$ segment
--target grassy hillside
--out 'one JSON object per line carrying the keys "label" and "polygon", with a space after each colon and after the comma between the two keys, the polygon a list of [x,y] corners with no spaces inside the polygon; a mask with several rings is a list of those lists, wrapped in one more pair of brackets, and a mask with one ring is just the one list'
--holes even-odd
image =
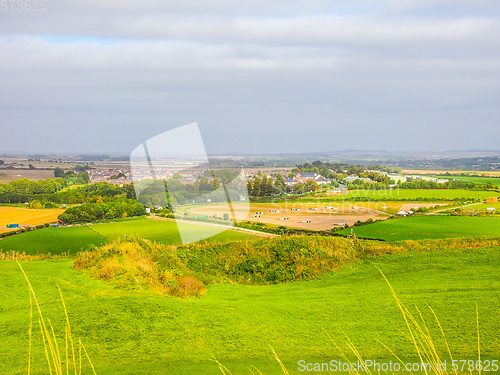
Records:
{"label": "grassy hillside", "polygon": [[[68,251],[73,255],[91,245],[100,245],[107,241],[128,235],[134,235],[151,240],[167,244],[181,244],[176,222],[142,219],[111,223],[105,223],[88,226],[72,227],[46,228],[5,238],[0,241],[0,250],[7,251],[11,250],[30,254],[45,253],[60,254]],[[212,242],[231,241],[256,237],[250,234],[232,231],[226,231],[207,239]],[[182,224],[185,229],[201,232],[208,231],[207,227],[192,224]]]}
{"label": "grassy hillside", "polygon": [[[414,304],[420,307],[439,350],[445,353],[445,347],[427,304],[431,306],[439,317],[454,356],[461,359],[475,356],[477,347],[475,304],[479,307],[481,334],[481,352],[484,357],[498,357],[500,323],[498,319],[500,287],[500,247],[471,249],[448,249],[392,254],[353,263],[336,272],[314,280],[275,285],[241,285],[228,283],[209,285],[205,295],[197,298],[177,298],[166,296],[150,289],[131,290],[117,288],[115,284],[93,278],[72,269],[72,260],[60,260],[21,262],[32,282],[45,315],[51,319],[56,331],[63,329],[65,320],[56,285],[60,286],[65,297],[74,337],[80,338],[86,346],[99,374],[220,374],[218,366],[209,360],[214,356],[235,374],[250,374],[249,367],[254,365],[265,374],[282,374],[269,347],[274,348],[292,374],[297,374],[297,360],[306,360],[339,358],[338,353],[326,335],[325,330],[346,350],[344,333],[350,338],[365,358],[391,358],[390,354],[377,340],[381,341],[401,357],[416,360],[414,349],[405,334],[405,324],[389,288],[375,265],[384,272],[402,301],[410,307]],[[0,342],[5,343],[0,351],[0,373],[8,375],[26,373],[28,344],[29,300],[27,286],[16,262],[0,261],[0,282],[3,287],[0,302]],[[47,373],[41,341],[38,337],[33,344],[32,374]],[[423,247],[433,244],[446,247],[447,241],[430,242]]]}
{"label": "grassy hillside", "polygon": [[[392,219],[354,228],[354,232],[358,237],[389,240],[399,240],[437,238],[464,237],[500,237],[500,217],[473,217],[451,216],[437,216],[423,216]],[[338,232],[347,235],[351,233],[351,229],[349,228]]]}

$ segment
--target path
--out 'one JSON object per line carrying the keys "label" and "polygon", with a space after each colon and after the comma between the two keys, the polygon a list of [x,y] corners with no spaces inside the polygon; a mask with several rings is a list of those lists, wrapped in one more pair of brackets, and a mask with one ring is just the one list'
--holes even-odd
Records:
{"label": "path", "polygon": [[433,212],[428,214],[429,215],[433,215],[433,214],[445,211],[452,210],[450,209],[462,208],[476,205],[481,204],[483,203],[481,202],[477,203],[475,203],[461,206],[455,207],[449,207],[445,209],[434,211]]}
{"label": "path", "polygon": [[160,217],[155,215],[150,215],[152,216],[148,216],[148,219],[168,221],[189,224],[207,226],[222,228],[235,231],[252,234],[259,236],[268,238],[272,238],[279,237],[279,235],[268,233],[242,228],[231,226],[213,223],[193,221],[187,220],[180,220]]}

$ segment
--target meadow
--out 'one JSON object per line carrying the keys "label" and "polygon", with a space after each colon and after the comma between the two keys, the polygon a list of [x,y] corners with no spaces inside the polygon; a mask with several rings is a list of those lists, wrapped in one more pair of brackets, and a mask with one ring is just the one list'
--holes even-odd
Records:
{"label": "meadow", "polygon": [[[353,228],[353,232],[359,237],[365,238],[380,239],[392,241],[413,239],[414,240],[432,238],[469,237],[500,237],[500,217],[479,217],[457,216],[429,215],[427,216],[421,216],[401,218],[397,218],[363,226]],[[338,233],[348,235],[351,233],[351,227]]]}
{"label": "meadow", "polygon": [[[139,237],[167,244],[180,244],[181,242],[176,222],[144,219],[140,220],[130,220],[112,223],[103,223],[85,226],[61,227],[49,227],[4,238],[0,240],[0,250],[23,252],[30,254],[46,253],[57,254],[68,253],[74,255],[78,252],[86,249],[91,245],[99,246],[106,242],[126,235]],[[250,234],[227,230],[208,239],[213,242],[230,241],[255,237]],[[182,224],[183,228],[198,233],[205,233],[210,234],[210,228],[194,224]]]}
{"label": "meadow", "polygon": [[[498,197],[500,192],[486,191],[463,190],[457,189],[395,189],[393,190],[354,190],[350,191],[346,194],[328,197],[321,199],[326,201],[347,200],[354,200],[360,197],[365,197],[372,200],[385,200],[390,201],[411,200],[415,201],[419,200],[436,201],[464,200],[484,200],[488,197]],[[300,200],[307,200],[307,198],[303,198]]]}
{"label": "meadow", "polygon": [[[428,305],[434,309],[442,325],[454,357],[458,359],[477,357],[476,303],[479,309],[482,358],[498,358],[500,323],[498,319],[500,287],[500,247],[480,247],[392,254],[347,264],[340,271],[326,274],[317,279],[276,285],[243,285],[224,283],[209,285],[206,295],[195,298],[176,298],[163,295],[149,289],[127,290],[103,280],[94,279],[72,268],[72,260],[20,261],[33,285],[45,316],[49,317],[62,344],[65,319],[57,287],[59,285],[65,298],[74,338],[81,339],[88,351],[98,374],[221,374],[218,365],[210,360],[215,358],[229,368],[233,375],[257,373],[253,365],[265,374],[283,374],[272,353],[273,348],[292,374],[298,374],[297,360],[322,361],[341,358],[327,333],[347,352],[347,335],[365,359],[394,359],[381,342],[402,358],[418,361],[413,345],[407,336],[405,323],[389,287],[376,267],[384,272],[398,296],[418,316],[413,304],[419,307],[440,352],[445,356],[446,348]],[[10,261],[0,261],[0,282],[3,287],[0,302],[0,374],[25,374],[27,366],[29,313],[29,297],[26,282],[17,264]],[[34,335],[33,347],[32,374],[46,374],[47,370],[41,339]],[[83,374],[93,373],[85,364]]]}

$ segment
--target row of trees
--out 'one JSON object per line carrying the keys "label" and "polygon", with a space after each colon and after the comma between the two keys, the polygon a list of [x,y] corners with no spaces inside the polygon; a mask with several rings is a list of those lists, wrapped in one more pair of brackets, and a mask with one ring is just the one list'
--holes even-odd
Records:
{"label": "row of trees", "polygon": [[191,184],[185,184],[177,179],[171,179],[167,181],[157,180],[148,180],[135,182],[138,191],[140,192],[136,199],[147,207],[155,206],[170,207],[182,204],[197,202],[225,202],[228,198],[232,201],[239,201],[245,192],[245,180],[236,178],[226,183],[216,178],[209,180],[206,176],[200,179]]}
{"label": "row of trees", "polygon": [[431,181],[422,181],[414,182],[416,181],[401,183],[398,186],[402,189],[469,189],[486,190],[499,189],[491,182],[484,184],[480,184],[469,181],[461,180],[450,180],[444,183],[439,183]]}
{"label": "row of trees", "polygon": [[[370,177],[364,170],[377,170],[390,173],[401,173],[401,168],[390,168],[380,165],[370,165],[366,167],[361,165],[344,163],[332,163],[319,161],[315,161],[311,164],[307,163],[299,165],[291,171],[290,176],[294,175],[300,172],[305,173],[317,173],[327,178],[337,178],[337,174],[345,175],[357,175],[361,177]],[[379,182],[383,181],[376,178],[375,180]]]}
{"label": "row of trees", "polygon": [[145,215],[146,211],[143,205],[134,200],[121,199],[117,201],[97,203],[89,203],[68,209],[57,218],[67,224],[85,222],[90,222],[98,220],[132,217]]}
{"label": "row of trees", "polygon": [[135,199],[134,185],[125,185],[122,187],[104,182],[98,183],[91,185],[77,185],[71,186],[66,178],[51,179],[36,181],[25,179],[14,180],[7,184],[0,184],[0,203],[23,203],[35,200],[42,202],[65,203],[71,204],[89,202],[95,202],[99,199],[105,201],[109,201],[122,198],[131,199]]}
{"label": "row of trees", "polygon": [[307,192],[317,191],[319,187],[318,183],[312,180],[304,183],[297,183],[292,186],[286,185],[282,175],[278,174],[273,177],[264,175],[260,172],[259,172],[258,176],[253,179],[248,181],[247,186],[248,192],[251,197],[256,198],[269,197],[292,193],[299,194],[303,194]]}

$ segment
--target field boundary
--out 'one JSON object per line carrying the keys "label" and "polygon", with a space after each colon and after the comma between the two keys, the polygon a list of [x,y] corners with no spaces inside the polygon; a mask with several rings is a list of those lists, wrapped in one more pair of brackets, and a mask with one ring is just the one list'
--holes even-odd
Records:
{"label": "field boundary", "polygon": [[149,216],[148,219],[175,222],[198,225],[215,227],[220,228],[224,228],[227,230],[231,230],[244,233],[254,234],[262,237],[273,238],[280,237],[279,235],[243,228],[236,227],[219,224],[205,222],[193,221],[189,220],[175,219],[165,218],[157,216]]}

